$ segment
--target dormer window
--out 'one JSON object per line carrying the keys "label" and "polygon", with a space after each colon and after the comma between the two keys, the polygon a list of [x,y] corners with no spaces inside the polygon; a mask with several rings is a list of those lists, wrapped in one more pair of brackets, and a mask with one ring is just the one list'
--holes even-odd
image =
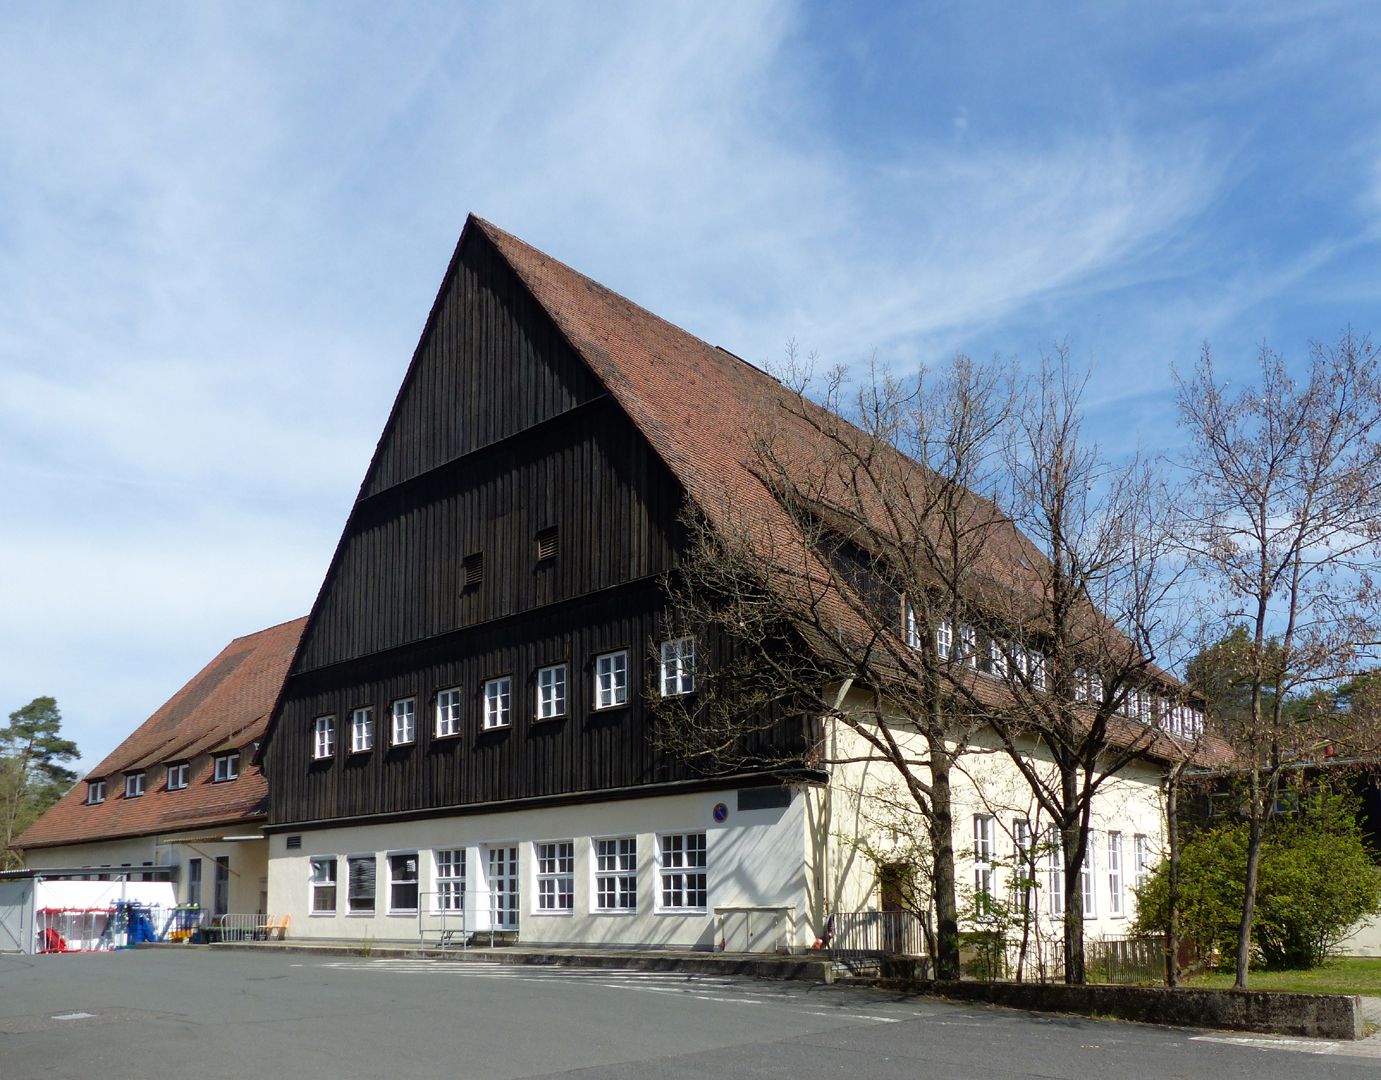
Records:
{"label": "dormer window", "polygon": [[167,765],[166,790],[173,791],[187,788],[189,783],[190,763],[183,762]]}
{"label": "dormer window", "polygon": [[106,781],[103,779],[101,780],[88,781],[88,787],[86,800],[87,804],[97,804],[105,802],[106,786]]}
{"label": "dormer window", "polygon": [[214,763],[213,782],[225,782],[237,779],[239,775],[240,754],[238,750],[214,757]]}
{"label": "dormer window", "polygon": [[125,798],[136,798],[144,795],[146,774],[143,770],[126,774],[124,794]]}

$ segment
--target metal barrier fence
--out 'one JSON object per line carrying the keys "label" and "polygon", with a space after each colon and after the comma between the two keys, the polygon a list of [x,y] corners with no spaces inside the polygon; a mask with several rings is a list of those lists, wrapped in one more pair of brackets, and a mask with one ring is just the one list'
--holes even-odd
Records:
{"label": "metal barrier fence", "polygon": [[173,939],[176,932],[194,924],[200,915],[199,909],[132,902],[121,902],[99,907],[48,907],[39,909],[35,914],[36,951],[40,953],[56,953],[106,951],[129,947],[139,943]]}
{"label": "metal barrier fence", "polygon": [[1112,983],[1131,983],[1160,982],[1165,976],[1165,941],[1162,936],[1145,937],[1119,937],[1085,940],[1085,968],[1088,981]]}
{"label": "metal barrier fence", "polygon": [[827,919],[827,947],[832,959],[853,969],[876,968],[882,958],[894,956],[928,957],[927,924],[914,913],[902,911],[864,911],[860,912],[836,912]]}

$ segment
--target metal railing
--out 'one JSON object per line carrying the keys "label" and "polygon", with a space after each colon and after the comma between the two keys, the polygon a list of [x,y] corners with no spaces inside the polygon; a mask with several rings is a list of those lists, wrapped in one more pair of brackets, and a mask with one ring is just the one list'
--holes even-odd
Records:
{"label": "metal railing", "polygon": [[211,917],[203,922],[201,934],[207,942],[232,942],[262,940],[267,940],[271,933],[276,933],[278,924],[273,924],[269,916],[264,914],[229,913]]}
{"label": "metal railing", "polygon": [[1092,982],[1124,983],[1161,982],[1165,972],[1165,942],[1162,936],[1142,937],[1110,937],[1085,940],[1085,967],[1087,978]]}
{"label": "metal railing", "polygon": [[[418,932],[420,944],[443,948],[452,947],[468,947],[467,927],[474,922],[466,919],[465,894],[444,894],[437,892],[423,892],[419,894]],[[460,906],[450,906],[458,901]]]}
{"label": "metal railing", "polygon": [[844,964],[853,970],[878,968],[882,959],[888,957],[908,957],[923,958],[928,956],[926,923],[914,913],[903,911],[863,911],[859,912],[836,912],[827,919],[827,939],[825,943],[832,960]]}

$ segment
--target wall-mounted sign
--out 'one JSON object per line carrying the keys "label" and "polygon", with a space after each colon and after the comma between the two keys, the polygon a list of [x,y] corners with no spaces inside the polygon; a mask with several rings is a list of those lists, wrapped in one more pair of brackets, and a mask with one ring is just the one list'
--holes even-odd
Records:
{"label": "wall-mounted sign", "polygon": [[713,819],[715,823],[722,824],[727,820],[729,811],[727,805],[722,802],[715,804],[712,813]]}

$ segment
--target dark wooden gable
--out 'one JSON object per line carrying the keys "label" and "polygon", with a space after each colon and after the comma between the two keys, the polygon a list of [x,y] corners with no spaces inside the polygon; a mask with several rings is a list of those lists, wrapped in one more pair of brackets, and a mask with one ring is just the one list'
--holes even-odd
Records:
{"label": "dark wooden gable", "polygon": [[[675,563],[684,488],[478,229],[469,226],[459,247],[314,609],[274,719],[263,760],[271,785],[270,822],[284,824],[453,809],[693,779],[694,771],[654,749],[643,698],[663,620],[659,577]],[[628,707],[605,711],[593,709],[595,657],[618,648],[629,650],[632,672]],[[569,711],[560,721],[534,719],[536,669],[555,662],[569,665]],[[514,723],[510,729],[484,733],[479,722],[484,681],[505,675],[513,679]],[[434,711],[437,692],[459,687],[465,700],[461,736],[435,737]],[[416,744],[389,747],[389,706],[402,697],[416,700]],[[349,753],[351,711],[366,706],[374,709],[375,749]],[[325,714],[335,717],[335,754],[321,762],[312,760],[312,724]]]}

